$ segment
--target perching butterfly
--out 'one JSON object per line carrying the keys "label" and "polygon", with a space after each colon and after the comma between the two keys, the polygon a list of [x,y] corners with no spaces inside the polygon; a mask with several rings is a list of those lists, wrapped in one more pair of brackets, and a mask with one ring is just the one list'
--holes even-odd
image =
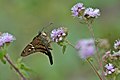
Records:
{"label": "perching butterfly", "polygon": [[[51,46],[50,45],[50,40],[48,36],[43,30],[44,29],[43,27],[42,31],[40,31],[38,35],[35,37],[34,38],[32,41],[32,42],[29,43],[24,49],[21,54],[22,57],[24,57],[37,52],[41,52],[47,55],[49,59],[51,66],[53,63],[52,55],[50,51],[51,50],[52,50]],[[51,22],[50,25],[52,24]]]}

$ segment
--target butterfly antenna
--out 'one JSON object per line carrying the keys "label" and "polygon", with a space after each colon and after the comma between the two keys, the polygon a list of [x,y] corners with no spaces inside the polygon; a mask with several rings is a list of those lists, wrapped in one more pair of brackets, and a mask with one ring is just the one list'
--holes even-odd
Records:
{"label": "butterfly antenna", "polygon": [[50,22],[49,24],[44,27],[43,27],[41,31],[42,31],[46,28],[53,24],[53,22]]}

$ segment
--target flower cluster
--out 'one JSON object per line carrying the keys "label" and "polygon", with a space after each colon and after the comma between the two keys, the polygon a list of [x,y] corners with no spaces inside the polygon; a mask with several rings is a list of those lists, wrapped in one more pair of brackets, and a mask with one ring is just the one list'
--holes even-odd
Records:
{"label": "flower cluster", "polygon": [[103,61],[106,62],[109,60],[115,60],[119,59],[120,55],[120,49],[119,51],[120,45],[120,40],[116,40],[114,43],[114,49],[119,50],[117,51],[107,51],[103,56]]}
{"label": "flower cluster", "polygon": [[74,17],[78,17],[82,15],[82,13],[85,9],[84,5],[82,4],[84,3],[78,3],[71,8],[72,14]]}
{"label": "flower cluster", "polygon": [[109,63],[105,65],[105,74],[106,76],[111,74],[115,72],[115,66],[114,68],[113,64]]}
{"label": "flower cluster", "polygon": [[[120,59],[120,50],[119,49],[120,49],[120,40],[116,40],[114,44],[114,49],[115,49],[115,51],[110,50],[106,52],[106,53],[103,55],[102,60],[103,60],[103,62],[105,62],[106,64],[105,64],[105,74],[107,77],[108,75],[114,75],[114,74],[117,75],[118,73],[120,73],[119,71],[120,69],[119,66],[120,66],[119,64],[119,59]],[[113,65],[113,64],[115,64]],[[113,73],[115,73],[113,74]],[[109,64],[108,63],[109,63]],[[115,65],[115,66],[114,66]]]}
{"label": "flower cluster", "polygon": [[120,40],[116,40],[114,44],[114,48],[116,49],[120,49]]}
{"label": "flower cluster", "polygon": [[95,47],[94,40],[92,39],[82,39],[84,40],[79,40],[76,46],[76,50],[77,49],[79,54],[82,59],[85,59],[91,56],[95,53]]}
{"label": "flower cluster", "polygon": [[68,33],[66,28],[60,27],[60,28],[52,30],[51,35],[51,37],[52,41],[57,42],[57,43],[63,41],[64,41],[64,40],[67,35],[67,33]]}
{"label": "flower cluster", "polygon": [[84,7],[83,3],[78,3],[72,7],[71,10],[72,14],[74,17],[78,17],[84,19],[97,18],[98,18],[99,15],[100,17],[100,10],[99,9],[87,8]]}
{"label": "flower cluster", "polygon": [[12,35],[8,33],[2,33],[0,36],[0,47],[4,45],[5,43],[9,43],[15,40],[15,37]]}
{"label": "flower cluster", "polygon": [[108,51],[103,55],[102,60],[107,63],[107,59],[112,57],[111,51]]}
{"label": "flower cluster", "polygon": [[87,8],[84,13],[84,17],[87,18],[98,18],[96,17],[100,16],[100,12],[99,9]]}

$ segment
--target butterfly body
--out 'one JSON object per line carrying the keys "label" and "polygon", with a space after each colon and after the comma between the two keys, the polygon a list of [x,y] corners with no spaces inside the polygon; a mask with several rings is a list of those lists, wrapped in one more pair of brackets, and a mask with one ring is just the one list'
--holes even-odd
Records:
{"label": "butterfly body", "polygon": [[32,41],[32,42],[29,43],[24,49],[21,54],[21,56],[23,56],[24,57],[34,53],[39,52],[46,54],[49,58],[51,66],[53,63],[52,56],[50,50],[52,50],[51,46],[50,45],[50,40],[46,33],[42,31],[35,37],[34,38]]}

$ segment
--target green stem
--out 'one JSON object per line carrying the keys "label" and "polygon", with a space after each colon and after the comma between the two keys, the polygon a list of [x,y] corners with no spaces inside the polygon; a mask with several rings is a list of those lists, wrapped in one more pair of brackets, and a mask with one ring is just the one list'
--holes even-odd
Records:
{"label": "green stem", "polygon": [[88,60],[90,59],[86,59],[87,61],[90,65],[96,74],[99,78],[101,80],[102,80],[102,78],[95,67],[94,66],[91,62],[91,61]]}
{"label": "green stem", "polygon": [[[87,61],[91,66],[92,68],[95,72],[99,78],[101,80],[102,80],[102,79],[98,72],[97,71],[97,70],[91,62],[87,59]],[[73,45],[67,40],[65,41],[71,46],[76,49],[74,46],[75,45]]]}
{"label": "green stem", "polygon": [[65,40],[66,42],[67,43],[72,47],[75,49],[76,49],[74,45],[67,40]]}
{"label": "green stem", "polygon": [[116,80],[116,76],[115,77],[114,75],[113,80]]}
{"label": "green stem", "polygon": [[96,43],[96,41],[93,29],[91,26],[91,22],[90,24],[87,20],[86,22],[88,24],[88,28],[91,34],[91,35],[94,40],[96,50],[97,54],[97,58],[98,56],[97,60],[99,64],[99,69],[103,70],[102,71],[102,75],[104,79],[104,75],[103,64],[99,54],[98,49]]}
{"label": "green stem", "polygon": [[20,76],[21,78],[21,80],[27,80],[24,76],[19,70],[13,63],[10,59],[8,55],[4,55],[4,57],[7,61],[12,67]]}
{"label": "green stem", "polygon": [[98,58],[98,62],[100,62],[100,55],[98,53],[97,44],[96,46],[96,41],[93,29],[91,26],[92,25],[88,22],[85,22],[88,24],[88,28],[92,37],[94,41],[97,54]]}

